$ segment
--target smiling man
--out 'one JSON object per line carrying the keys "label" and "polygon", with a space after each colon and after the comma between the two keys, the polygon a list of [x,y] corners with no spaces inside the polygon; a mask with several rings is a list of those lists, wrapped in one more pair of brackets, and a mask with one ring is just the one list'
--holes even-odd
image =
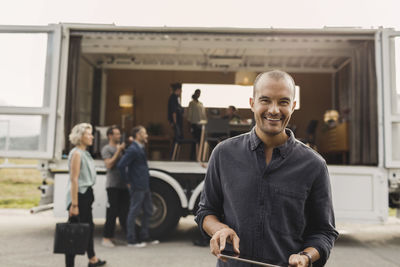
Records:
{"label": "smiling man", "polygon": [[291,76],[283,71],[276,70],[258,75],[254,83],[253,98],[249,101],[257,124],[251,132],[224,141],[215,148],[210,159],[196,219],[203,234],[211,236],[210,246],[211,252],[219,258],[216,266],[251,266],[250,264],[234,261],[227,261],[219,255],[224,251],[230,251],[244,258],[285,266],[324,266],[328,258],[334,243],[338,236],[335,226],[331,195],[330,182],[326,164],[322,157],[308,147],[296,140],[292,132],[286,128],[296,105],[294,100],[295,84]]}

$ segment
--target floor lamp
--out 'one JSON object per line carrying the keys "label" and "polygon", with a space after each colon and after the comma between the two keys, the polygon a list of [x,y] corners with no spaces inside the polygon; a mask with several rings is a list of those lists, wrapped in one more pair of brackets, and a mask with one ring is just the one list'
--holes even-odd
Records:
{"label": "floor lamp", "polygon": [[[119,105],[123,110],[122,109],[121,122],[121,127],[125,132],[125,123],[127,118],[131,118],[132,116],[129,111],[133,107],[133,95],[129,94],[119,95]],[[130,109],[127,112],[126,110]]]}

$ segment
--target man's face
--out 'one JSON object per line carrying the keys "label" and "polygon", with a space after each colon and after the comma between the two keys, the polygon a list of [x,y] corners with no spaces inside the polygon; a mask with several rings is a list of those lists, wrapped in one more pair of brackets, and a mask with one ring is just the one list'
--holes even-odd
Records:
{"label": "man's face", "polygon": [[273,136],[277,135],[283,132],[290,119],[295,107],[294,94],[285,79],[276,80],[266,77],[260,80],[256,89],[254,98],[250,99],[250,103],[255,119],[257,128],[266,135]]}
{"label": "man's face", "polygon": [[110,139],[115,143],[119,143],[121,138],[121,134],[119,129],[113,129],[113,133],[114,134],[110,135]]}
{"label": "man's face", "polygon": [[144,144],[146,144],[148,141],[148,136],[147,132],[145,128],[141,128],[141,129],[136,135],[136,140],[141,143]]}
{"label": "man's face", "polygon": [[176,89],[174,93],[179,96],[180,94],[181,96],[182,89],[180,88],[178,89]]}

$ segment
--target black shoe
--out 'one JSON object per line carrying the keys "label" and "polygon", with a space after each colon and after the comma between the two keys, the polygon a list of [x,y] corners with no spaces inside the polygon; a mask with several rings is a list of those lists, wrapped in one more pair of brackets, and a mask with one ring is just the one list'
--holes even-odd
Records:
{"label": "black shoe", "polygon": [[96,263],[90,263],[89,261],[88,266],[89,267],[93,267],[102,266],[106,264],[106,261],[103,261],[99,259],[98,260]]}

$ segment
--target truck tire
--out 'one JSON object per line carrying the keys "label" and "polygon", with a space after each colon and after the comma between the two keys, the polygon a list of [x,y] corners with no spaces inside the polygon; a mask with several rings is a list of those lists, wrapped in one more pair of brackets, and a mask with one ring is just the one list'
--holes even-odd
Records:
{"label": "truck tire", "polygon": [[165,237],[169,234],[171,234],[176,227],[182,214],[182,208],[178,197],[174,189],[166,183],[156,178],[152,177],[150,180],[150,185],[152,193],[153,210],[153,214],[151,218],[149,223],[149,227],[150,235],[154,238],[161,238]]}

